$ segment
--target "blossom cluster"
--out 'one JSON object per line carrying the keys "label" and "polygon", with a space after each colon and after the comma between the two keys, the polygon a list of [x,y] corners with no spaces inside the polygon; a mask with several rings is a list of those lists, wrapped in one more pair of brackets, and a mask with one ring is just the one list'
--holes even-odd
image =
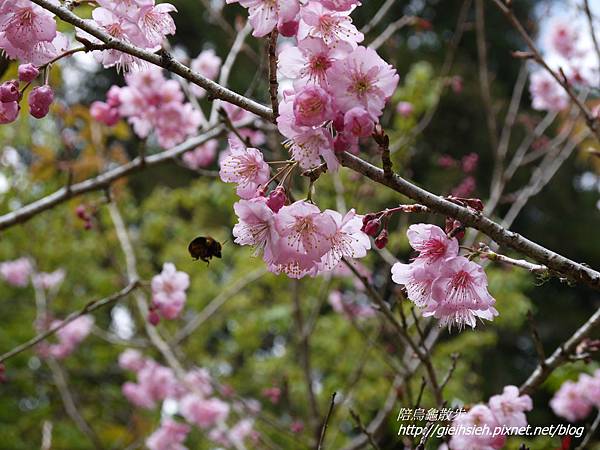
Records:
{"label": "blossom cluster", "polygon": [[422,308],[424,316],[432,316],[440,320],[440,325],[451,327],[454,323],[460,328],[466,325],[475,327],[477,318],[492,320],[498,313],[494,306],[495,301],[488,291],[486,274],[481,266],[459,254],[458,240],[454,237],[450,237],[438,226],[427,224],[416,224],[409,227],[407,234],[410,246],[420,254],[409,264],[397,263],[391,268],[393,281],[405,286],[409,298],[417,307]]}
{"label": "blossom cluster", "polygon": [[[246,440],[256,438],[252,416],[261,408],[255,400],[248,400],[243,403],[225,401],[215,395],[214,381],[206,369],[196,368],[188,371],[182,379],[178,379],[172,369],[161,365],[149,358],[145,358],[138,350],[128,349],[119,356],[120,367],[136,374],[136,382],[127,381],[122,387],[123,394],[135,406],[146,409],[155,409],[162,401],[169,400],[177,404],[177,411],[188,424],[177,422],[171,417],[164,418],[160,426],[145,442],[149,450],[185,450],[183,443],[191,429],[190,424],[208,432],[209,439],[225,448],[239,448]],[[230,427],[227,423],[231,410],[243,411],[245,417]]]}
{"label": "blossom cluster", "polygon": [[201,113],[185,100],[180,84],[175,80],[165,78],[161,69],[156,67],[138,71],[133,71],[126,74],[125,78],[127,85],[123,87],[114,86],[108,91],[106,102],[93,102],[90,112],[93,118],[109,126],[116,124],[121,117],[127,118],[139,138],[147,138],[153,130],[160,146],[166,148],[178,144],[196,133],[202,119]]}
{"label": "blossom cluster", "polygon": [[151,282],[152,294],[152,304],[150,308],[149,320],[152,324],[156,325],[162,316],[165,319],[172,320],[178,317],[182,312],[186,299],[186,291],[190,283],[189,275],[181,271],[177,271],[175,265],[171,263],[165,263],[161,273],[153,277]]}
{"label": "blossom cluster", "polygon": [[0,48],[10,59],[18,59],[24,63],[29,63],[39,66],[45,64],[69,48],[69,40],[65,35],[57,31],[57,27],[53,14],[28,0],[0,1]]}
{"label": "blossom cluster", "polygon": [[[171,13],[176,12],[176,8],[170,3],[161,3],[156,5],[154,0],[133,0],[124,2],[119,0],[96,0],[100,6],[92,11],[91,24],[99,28],[112,37],[134,45],[139,48],[149,51],[156,51],[160,49],[162,43],[166,36],[174,34],[176,29]],[[105,67],[114,67],[127,69],[133,66],[143,65],[138,59],[130,55],[116,50],[94,50],[94,57]],[[83,32],[84,37],[93,42],[98,42],[95,38]]]}
{"label": "blossom cluster", "polygon": [[[568,22],[562,19],[553,21],[545,40],[546,51],[544,56],[546,61],[553,70],[562,77],[559,73],[559,69],[564,73],[567,82],[576,87],[586,89],[597,86],[600,78],[594,51],[590,47],[592,42],[584,39],[583,40],[576,21]],[[532,105],[534,109],[550,111],[561,111],[569,106],[569,96],[565,90],[550,73],[540,67],[530,74],[530,91],[532,98]],[[584,20],[580,14],[579,20]]]}
{"label": "blossom cluster", "polygon": [[576,422],[586,418],[590,413],[594,407],[600,410],[600,369],[595,371],[593,375],[581,373],[577,381],[568,381],[564,382],[551,400],[550,405],[555,414],[566,419],[571,422]]}
{"label": "blossom cluster", "polygon": [[[64,359],[76,350],[80,343],[90,334],[95,319],[89,315],[82,315],[56,331],[57,343],[51,344],[44,342],[38,344],[37,348],[38,354],[42,357],[51,357],[59,359]],[[53,329],[62,324],[62,320],[54,320],[49,323],[48,329]]]}
{"label": "blossom cluster", "polygon": [[[18,79],[10,80],[0,84],[0,124],[7,124],[13,122],[17,119],[21,108],[20,103],[23,97],[23,92],[39,75],[39,69],[31,63],[19,65],[18,72]],[[52,89],[49,85],[45,84],[44,85],[33,88],[28,97],[29,111],[31,116],[37,119],[42,119],[49,113],[50,107],[54,99],[54,93]],[[19,84],[22,82],[26,83],[24,87]]]}
{"label": "blossom cluster", "polygon": [[30,259],[26,257],[22,257],[17,259],[0,263],[0,278],[10,285],[17,287],[27,287],[31,281],[35,287],[47,290],[56,289],[63,281],[65,276],[65,272],[62,268],[52,272],[36,272]]}
{"label": "blossom cluster", "polygon": [[[490,430],[494,430],[498,427],[527,427],[527,419],[524,411],[532,411],[533,405],[531,398],[527,395],[520,395],[517,386],[505,386],[502,394],[491,397],[486,405],[478,404],[472,407],[468,412],[458,415],[454,421],[452,426],[471,428],[488,426]],[[491,433],[478,435],[474,434],[458,434],[453,436],[449,444],[451,450],[490,450],[503,448],[506,441],[506,435]]]}

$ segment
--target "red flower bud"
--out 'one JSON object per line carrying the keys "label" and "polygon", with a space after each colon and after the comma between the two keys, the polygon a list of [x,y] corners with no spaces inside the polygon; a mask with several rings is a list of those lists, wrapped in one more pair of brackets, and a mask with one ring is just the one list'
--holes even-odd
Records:
{"label": "red flower bud", "polygon": [[388,233],[387,229],[383,229],[379,235],[375,240],[375,244],[378,249],[382,249],[387,245],[388,241]]}
{"label": "red flower bud", "polygon": [[156,327],[160,321],[160,317],[157,311],[155,310],[150,310],[147,318],[149,323]]}
{"label": "red flower bud", "polygon": [[373,237],[377,236],[378,231],[380,227],[381,223],[379,219],[374,219],[367,223],[367,224],[363,225],[362,230],[364,232],[368,235]]}

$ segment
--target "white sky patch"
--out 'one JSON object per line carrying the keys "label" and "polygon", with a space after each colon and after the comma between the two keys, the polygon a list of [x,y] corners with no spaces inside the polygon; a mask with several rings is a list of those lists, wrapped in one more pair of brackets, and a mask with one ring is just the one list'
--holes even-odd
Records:
{"label": "white sky patch", "polygon": [[120,305],[118,305],[113,308],[111,312],[112,322],[110,327],[115,334],[120,338],[124,340],[129,340],[134,336],[135,332],[135,326],[131,314],[127,307]]}

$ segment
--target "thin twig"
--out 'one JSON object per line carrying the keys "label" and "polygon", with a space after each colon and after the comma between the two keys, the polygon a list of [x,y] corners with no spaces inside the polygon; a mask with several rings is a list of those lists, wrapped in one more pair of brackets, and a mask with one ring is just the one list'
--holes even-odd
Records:
{"label": "thin twig", "polygon": [[317,450],[322,450],[328,425],[334,409],[335,405],[336,392],[334,392],[331,397],[330,405],[326,416],[323,423],[319,440]]}
{"label": "thin twig", "polygon": [[278,90],[279,88],[277,77],[277,66],[278,62],[277,55],[277,44],[278,32],[276,28],[270,33],[268,48],[269,70],[269,91],[272,110],[272,122],[276,124],[276,120],[279,115]]}
{"label": "thin twig", "polygon": [[579,445],[575,450],[584,450],[587,448],[587,444],[589,443],[596,433],[600,426],[600,412],[598,412],[595,418],[586,435]]}
{"label": "thin twig", "polygon": [[363,424],[359,415],[352,409],[350,409],[350,413],[357,426],[366,437],[367,437],[368,441],[375,450],[380,450],[380,448],[371,432],[366,429]]}

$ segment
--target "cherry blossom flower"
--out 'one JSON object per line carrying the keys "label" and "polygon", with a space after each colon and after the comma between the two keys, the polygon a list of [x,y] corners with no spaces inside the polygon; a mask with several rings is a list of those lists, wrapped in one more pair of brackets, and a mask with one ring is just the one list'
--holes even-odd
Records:
{"label": "cherry blossom flower", "polygon": [[118,363],[121,368],[127,370],[138,373],[143,367],[145,367],[148,361],[146,359],[138,350],[132,349],[127,349],[119,355]]}
{"label": "cherry blossom flower", "polygon": [[344,42],[342,42],[334,48],[327,46],[321,39],[309,37],[299,42],[297,46],[291,46],[287,47],[279,54],[278,63],[278,69],[281,75],[296,81],[295,86],[300,87],[306,83],[317,84],[327,88],[327,72],[334,62],[343,58],[352,51],[352,46]]}
{"label": "cherry blossom flower", "polygon": [[322,39],[327,46],[334,47],[341,42],[347,43],[355,47],[364,40],[364,35],[357,30],[350,17],[351,10],[341,11],[332,11],[324,7],[322,3],[318,1],[313,0],[303,7],[300,13],[300,21],[298,33],[298,40],[302,40],[310,36]]}
{"label": "cherry blossom flower", "polygon": [[368,137],[373,133],[374,127],[374,122],[367,111],[361,107],[354,107],[346,112],[344,116],[344,131],[349,133],[356,137]]}
{"label": "cherry blossom flower", "polygon": [[399,79],[395,69],[384,61],[373,49],[358,46],[347,58],[334,62],[327,75],[331,91],[335,98],[336,106],[345,112],[357,106],[365,108],[375,121],[379,118],[387,101],[396,89]]}
{"label": "cherry blossom flower", "polygon": [[187,447],[182,445],[191,429],[188,425],[177,422],[168,418],[161,423],[160,427],[147,438],[145,443],[149,450],[187,450]]}
{"label": "cherry blossom flower", "polygon": [[186,291],[190,283],[189,276],[186,272],[177,271],[174,264],[170,263],[164,263],[162,272],[152,278],[151,286],[152,288],[152,298],[153,304],[164,318],[169,319],[175,319],[181,312],[186,300]]}
{"label": "cherry blossom flower", "polygon": [[145,365],[137,372],[137,383],[127,382],[122,386],[122,392],[129,401],[136,406],[147,409],[151,409],[155,408],[157,403],[177,393],[179,384],[172,369],[163,366],[153,361],[147,361]]}
{"label": "cherry blossom flower", "polygon": [[451,257],[457,256],[459,248],[458,241],[454,238],[449,238],[445,232],[438,226],[427,224],[415,224],[410,226],[407,232],[407,237],[412,248],[419,252],[417,259],[428,264],[437,263]]}
{"label": "cherry blossom flower", "polygon": [[502,448],[505,445],[506,437],[502,435],[493,436],[493,431],[499,424],[493,413],[487,406],[479,404],[471,408],[467,413],[459,414],[452,424],[455,427],[463,427],[473,429],[476,427],[483,427],[487,426],[491,433],[483,433],[480,435],[475,434],[459,433],[453,435],[450,441],[450,448],[456,450],[494,450]]}
{"label": "cherry blossom flower", "polygon": [[[41,347],[41,356],[51,356],[58,359],[63,359],[70,355],[84,339],[88,336],[91,331],[94,321],[93,317],[89,315],[84,315],[74,320],[58,330],[55,334],[59,343],[46,345]],[[63,321],[55,320],[50,325],[51,329],[60,325]]]}
{"label": "cherry blossom flower", "polygon": [[10,80],[0,84],[0,102],[7,103],[21,100],[20,99],[19,84],[17,80]]}
{"label": "cherry blossom flower", "polygon": [[563,383],[550,402],[550,406],[555,414],[566,419],[571,422],[576,422],[583,419],[589,415],[592,409],[592,405],[589,401],[587,392],[582,389],[583,386],[579,383],[570,380]]}
{"label": "cherry blossom flower", "polygon": [[305,201],[300,200],[290,205],[283,207],[275,217],[275,226],[282,239],[280,239],[278,253],[280,260],[287,261],[291,260],[302,266],[312,266],[322,258],[331,248],[331,239],[338,229],[338,225],[332,215],[322,213],[318,207]]}
{"label": "cherry blossom flower", "polygon": [[0,263],[0,276],[9,284],[16,287],[23,287],[27,286],[33,271],[32,265],[29,259],[24,257],[14,260]]}
{"label": "cherry blossom flower", "polygon": [[550,44],[555,51],[563,57],[567,59],[571,59],[577,56],[577,48],[579,37],[578,30],[571,25],[565,22],[556,22],[551,26],[550,37]]}
{"label": "cherry blossom flower", "polygon": [[580,375],[578,382],[582,389],[582,391],[586,393],[586,396],[589,402],[597,408],[600,409],[600,369],[597,369],[592,376],[584,373]]}
{"label": "cherry blossom flower", "polygon": [[0,7],[0,45],[9,55],[14,52],[24,55],[33,53],[33,49],[41,42],[52,42],[57,33],[55,20],[53,14],[39,6],[27,0],[17,0],[9,2],[4,2]]}
{"label": "cherry blossom flower", "polygon": [[267,204],[267,200],[263,197],[258,197],[250,200],[241,200],[234,205],[234,209],[235,213],[238,217],[238,223],[233,227],[234,242],[240,245],[252,245],[255,249],[255,256],[262,251],[264,254],[264,258],[267,263],[274,261],[275,257],[274,254],[275,248],[279,240],[279,235],[275,227],[275,216],[274,212]]}
{"label": "cherry blossom flower", "polygon": [[476,317],[491,320],[499,314],[494,307],[495,301],[487,289],[487,278],[481,266],[461,256],[448,259],[438,267],[439,275],[432,283],[431,297],[433,302],[429,303],[424,311],[423,316],[433,316],[440,319],[440,325],[451,327],[454,323],[460,328],[465,325],[476,327]]}
{"label": "cherry blossom flower", "polygon": [[281,396],[281,389],[275,386],[273,387],[266,388],[262,390],[262,395],[267,398],[271,401],[271,403],[275,404],[279,403]]}
{"label": "cherry blossom flower", "polygon": [[[201,52],[196,58],[192,60],[190,66],[192,70],[211,80],[215,80],[219,74],[222,63],[222,59],[218,57],[213,49],[208,49]],[[203,98],[206,94],[206,90],[194,84],[190,86],[192,91],[198,98]]]}
{"label": "cherry blossom flower", "polygon": [[[130,43],[137,44],[141,44],[143,39],[137,26],[124,18],[112,12],[108,9],[100,7],[93,10],[92,13],[94,24],[100,27],[101,29],[112,37]],[[97,61],[102,64],[105,68],[116,66],[118,70],[124,69],[127,70],[135,64],[139,64],[139,60],[129,54],[113,49],[107,50],[95,50],[93,54]],[[97,41],[92,36],[91,41]],[[89,36],[85,35],[86,39]]]}
{"label": "cherry blossom flower", "polygon": [[348,11],[353,9],[353,7],[360,6],[362,1],[358,0],[321,0],[321,3],[327,8],[337,11]]}
{"label": "cherry blossom flower", "polygon": [[262,152],[255,148],[247,148],[238,142],[229,140],[230,154],[221,163],[220,176],[223,181],[237,184],[236,192],[242,199],[249,199],[256,196],[258,187],[266,183],[270,177],[270,168],[264,160]]}
{"label": "cherry blossom flower", "polygon": [[141,7],[139,13],[137,24],[142,36],[145,40],[145,47],[150,48],[159,47],[166,35],[171,35],[175,33],[176,27],[173,19],[169,14],[173,12],[178,12],[175,6],[169,3],[162,3],[158,5],[149,4]]}
{"label": "cherry blossom flower", "polygon": [[399,262],[394,264],[391,270],[392,274],[392,279],[396,284],[404,285],[407,291],[408,297],[414,304],[420,308],[424,308],[433,302],[432,295],[432,286],[433,282],[437,277],[437,265],[433,269],[422,261],[416,262],[409,264],[404,264]]}
{"label": "cherry blossom flower", "polygon": [[537,110],[560,111],[568,107],[569,103],[568,95],[559,83],[548,73],[544,70],[538,70],[530,75],[530,91],[532,98],[532,107]]}
{"label": "cherry blossom flower", "polygon": [[203,395],[208,396],[212,394],[213,392],[212,378],[210,374],[207,369],[201,368],[194,368],[186,373],[184,377],[184,381],[187,386],[193,386],[195,391],[195,392],[199,392]]}
{"label": "cherry blossom flower", "polygon": [[205,429],[213,426],[226,420],[230,410],[230,405],[217,398],[211,398],[207,399],[195,394],[189,394],[180,399],[180,412],[187,421]]}
{"label": "cherry blossom flower", "polygon": [[54,289],[58,287],[64,280],[66,273],[62,268],[50,273],[41,272],[33,275],[32,280],[35,286],[44,289]]}
{"label": "cherry blossom flower", "polygon": [[499,424],[503,426],[512,427],[523,427],[527,426],[527,419],[524,412],[532,410],[533,406],[531,398],[527,395],[519,395],[519,389],[515,386],[510,385],[504,387],[502,394],[493,396],[488,400],[488,406],[494,414]]}
{"label": "cherry blossom flower", "polygon": [[296,92],[293,103],[293,110],[296,124],[300,126],[318,126],[327,120],[332,118],[333,113],[331,96],[323,89],[316,85],[308,86]]}
{"label": "cherry blossom flower", "polygon": [[258,37],[262,37],[268,34],[279,24],[283,24],[294,21],[300,9],[300,5],[298,0],[225,0],[229,4],[236,2],[248,9],[250,23],[254,29],[253,36]]}
{"label": "cherry blossom flower", "polygon": [[339,212],[329,209],[324,211],[324,214],[329,215],[334,221],[336,225],[336,229],[334,233],[329,236],[329,249],[323,256],[319,265],[320,271],[329,271],[334,269],[340,262],[343,258],[352,259],[365,257],[371,246],[369,237],[361,230],[362,226],[362,216],[357,215],[353,208],[343,216]]}

